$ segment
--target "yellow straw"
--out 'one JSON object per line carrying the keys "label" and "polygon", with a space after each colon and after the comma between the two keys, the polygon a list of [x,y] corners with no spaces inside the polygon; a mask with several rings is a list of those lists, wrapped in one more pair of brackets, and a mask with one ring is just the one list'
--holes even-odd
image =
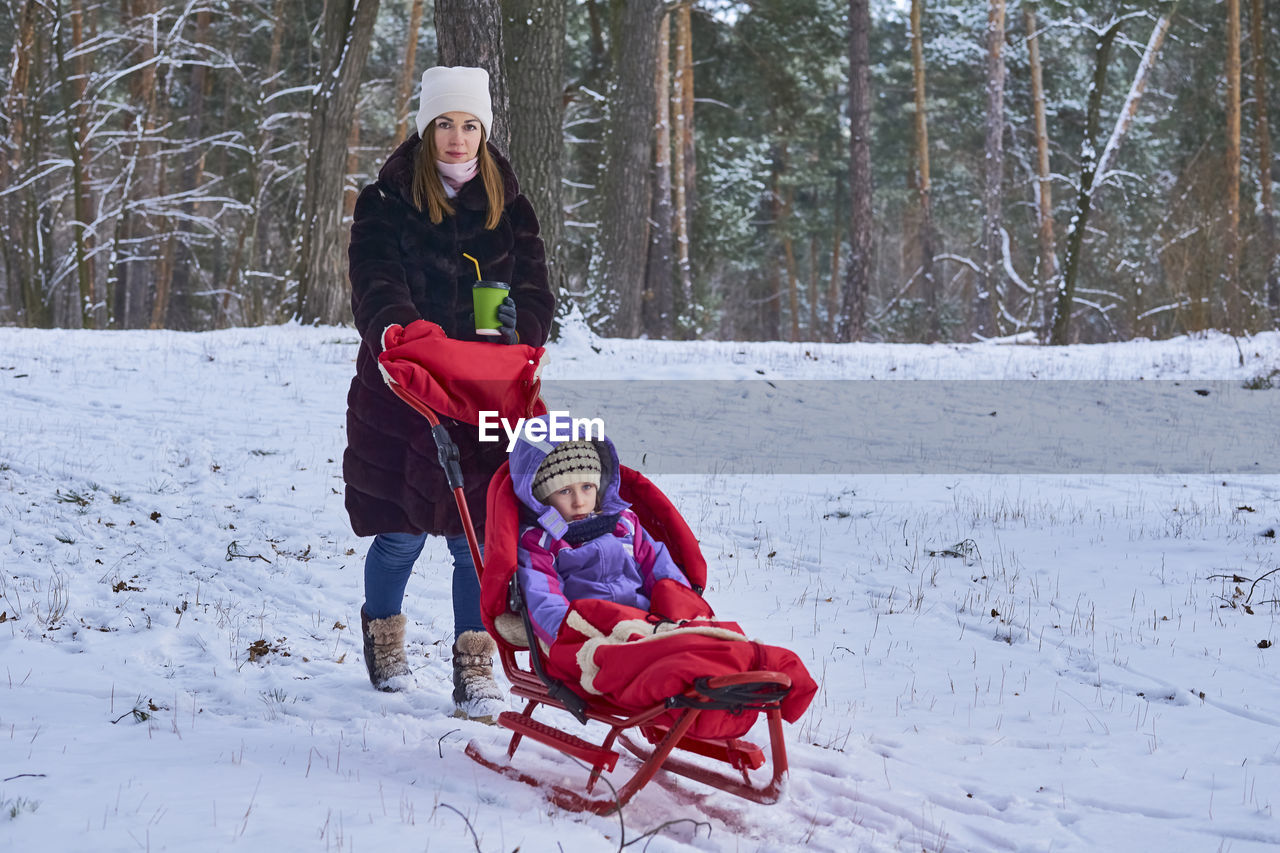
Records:
{"label": "yellow straw", "polygon": [[463,253],[463,257],[464,257],[472,261],[475,266],[476,270],[477,281],[482,280],[482,277],[477,259],[467,253]]}

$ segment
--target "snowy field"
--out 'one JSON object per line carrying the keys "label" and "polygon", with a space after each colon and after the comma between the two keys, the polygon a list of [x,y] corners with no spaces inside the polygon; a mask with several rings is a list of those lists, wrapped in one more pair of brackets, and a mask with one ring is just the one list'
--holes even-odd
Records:
{"label": "snowy field", "polygon": [[[849,470],[767,475],[669,467],[652,471],[698,533],[711,566],[710,601],[759,639],[796,649],[822,685],[810,712],[787,732],[792,773],[782,802],[761,807],[682,780],[649,785],[621,817],[569,815],[463,755],[469,740],[498,755],[507,740],[497,728],[451,719],[448,562],[442,541],[430,542],[404,602],[417,691],[377,694],[366,679],[358,630],[364,543],[350,533],[341,501],[345,395],[357,350],[352,330],[283,327],[196,334],[0,330],[0,850],[87,851],[768,851],[1265,851],[1280,843],[1280,642],[1279,477],[1268,447],[1253,471],[1227,460],[1223,470],[1171,464],[1116,473],[1087,464],[1062,472]],[[742,380],[786,390],[788,380],[1032,380],[1051,394],[1054,380],[1218,382],[1214,390],[1280,382],[1280,335],[1046,349],[1005,343],[965,346],[685,343],[598,340],[572,328],[553,349],[546,380]],[[1276,434],[1280,390],[1258,389],[1236,425],[1229,415],[1208,429]],[[551,780],[585,776],[548,749],[523,744],[516,765]],[[671,426],[656,446],[697,444],[714,460],[718,423],[697,420]],[[855,454],[860,436],[853,429],[830,440]]]}

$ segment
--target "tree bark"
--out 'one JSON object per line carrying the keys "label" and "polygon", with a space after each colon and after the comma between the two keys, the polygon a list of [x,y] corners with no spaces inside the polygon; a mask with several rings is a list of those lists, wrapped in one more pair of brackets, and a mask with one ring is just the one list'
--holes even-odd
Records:
{"label": "tree bark", "polygon": [[566,23],[566,3],[562,0],[503,0],[503,11],[507,24],[503,35],[509,98],[510,158],[524,191],[538,216],[548,264],[549,283],[553,293],[558,295],[564,283],[563,253],[564,91]]}
{"label": "tree bark", "polygon": [[[849,73],[850,156],[849,179],[851,208],[850,213],[850,258],[844,282],[842,312],[836,325],[836,339],[845,342],[861,340],[865,332],[867,305],[870,287],[873,216],[872,209],[873,192],[870,155],[870,118],[872,97],[869,68],[870,0],[850,0]],[[838,274],[839,238],[833,240],[833,281]]]}
{"label": "tree bark", "polygon": [[934,229],[931,206],[931,194],[922,28],[923,0],[912,0],[910,16],[915,115],[915,138],[917,162],[918,195],[921,213],[920,235],[921,253],[920,267],[925,296],[926,330],[926,341],[932,343],[941,339],[941,325],[938,302],[938,287],[934,272]]}
{"label": "tree bark", "polygon": [[[783,340],[782,328],[785,258],[778,258],[780,245],[775,246],[771,238],[777,234],[778,224],[783,220],[781,175],[783,168],[783,156],[775,151],[772,161],[770,180],[770,190],[767,194],[767,214],[763,216],[764,226],[761,230],[762,237],[770,248],[765,261],[767,272],[765,277],[766,293],[759,303],[759,327],[762,340]],[[776,126],[775,116],[770,116],[770,127]]]}
{"label": "tree bark", "polygon": [[980,338],[988,338],[997,334],[996,314],[1001,278],[1003,143],[1004,126],[1003,105],[1005,64],[1002,51],[1005,35],[1005,0],[989,0],[987,32],[987,100],[986,133],[984,152],[984,178],[983,261],[974,309],[975,335]]}
{"label": "tree bark", "polygon": [[781,235],[789,300],[790,330],[789,340],[794,342],[800,340],[800,315],[798,279],[796,269],[794,246],[790,224],[793,207],[793,187],[787,186],[783,191],[779,218],[776,223]]}
{"label": "tree bark", "polygon": [[1176,0],[1174,4],[1164,15],[1157,19],[1133,79],[1123,107],[1106,145],[1098,161],[1097,170],[1100,183],[1104,180],[1124,138],[1136,116],[1147,81],[1158,57],[1178,4]]}
{"label": "tree bark", "polygon": [[840,259],[844,236],[842,215],[840,185],[837,183],[833,208],[831,242],[830,277],[826,301],[827,323],[824,329],[824,340],[837,340],[837,330],[840,320],[841,274]]}
{"label": "tree bark", "polygon": [[650,216],[651,228],[642,316],[643,329],[652,337],[670,338],[674,320],[673,277],[673,224],[678,214],[673,205],[673,191],[670,53],[670,13],[663,15],[659,29],[654,87],[656,116],[655,125],[654,172]]}
{"label": "tree bark", "polygon": [[1266,40],[1266,17],[1264,0],[1252,0],[1251,37],[1253,52],[1253,67],[1256,137],[1258,153],[1262,234],[1263,288],[1274,325],[1280,318],[1280,271],[1276,258],[1276,234],[1271,173],[1272,157],[1268,109],[1268,82]]}
{"label": "tree bark", "polygon": [[[169,254],[173,258],[171,280],[164,299],[158,299],[153,313],[152,328],[168,327],[188,330],[198,327],[194,314],[192,276],[197,268],[188,236],[179,228],[174,228],[170,241]],[[192,65],[189,84],[187,136],[186,143],[189,147],[184,159],[178,191],[190,195],[202,182],[204,154],[201,139],[205,122],[205,97],[208,90],[209,68],[203,62]],[[200,47],[208,43],[212,12],[208,7],[201,7],[196,14],[195,44]],[[188,200],[181,204],[184,221],[189,221],[196,209],[194,201]]]}
{"label": "tree bark", "polygon": [[307,323],[339,323],[350,315],[343,250],[347,243],[342,228],[343,195],[346,173],[346,145],[380,0],[327,0],[323,25],[323,51],[312,100],[302,227],[301,269],[298,286],[297,317]]}
{"label": "tree bark", "polygon": [[30,71],[30,61],[33,53],[37,18],[40,7],[38,0],[25,0],[18,22],[18,29],[13,47],[13,56],[9,67],[13,69],[5,106],[5,113],[8,123],[7,131],[9,152],[7,157],[0,157],[0,185],[8,186],[10,177],[21,166],[24,141],[25,119]]}
{"label": "tree bark", "polygon": [[[351,122],[346,144],[347,156],[345,166],[345,175],[351,175],[357,172],[359,168],[359,161],[358,150],[360,143],[360,127],[359,110],[358,103]],[[344,188],[344,196],[343,211],[344,221],[348,221],[353,218],[355,207],[359,192],[358,188],[348,182]]]}
{"label": "tree bark", "polygon": [[1067,243],[1063,277],[1058,290],[1051,339],[1052,345],[1065,345],[1070,343],[1071,322],[1074,294],[1087,222],[1091,209],[1098,159],[1095,147],[1100,123],[1101,107],[1112,45],[1120,30],[1121,20],[1115,19],[1099,37],[1095,49],[1094,74],[1087,104],[1085,134],[1081,146],[1081,170],[1075,213],[1066,235]]}
{"label": "tree bark", "polygon": [[[260,284],[249,282],[241,286],[241,272],[247,260],[252,264],[261,250],[261,243],[265,242],[265,195],[271,171],[270,151],[275,137],[267,122],[268,116],[259,111],[256,128],[257,138],[252,142],[251,174],[250,209],[241,226],[229,268],[221,316],[229,321],[229,305],[233,294],[238,295],[240,304],[239,318],[241,323],[254,324],[265,322],[258,308],[262,304]],[[273,23],[271,45],[267,66],[260,82],[261,86],[257,104],[261,111],[263,102],[277,87],[275,78],[279,69],[286,18],[284,11],[286,0],[274,0],[272,16]]]}
{"label": "tree bark", "polygon": [[1226,0],[1227,27],[1226,52],[1225,156],[1226,191],[1225,196],[1224,270],[1223,277],[1227,330],[1235,335],[1243,331],[1243,324],[1239,275],[1239,197],[1241,165],[1241,61],[1240,48],[1241,28],[1239,0]]}
{"label": "tree bark", "polygon": [[1039,325],[1041,339],[1047,339],[1048,333],[1052,289],[1057,275],[1056,246],[1053,215],[1052,190],[1049,153],[1049,141],[1036,17],[1033,5],[1027,5],[1023,10],[1027,34],[1037,155],[1036,164],[1036,199],[1038,222],[1037,292],[1039,303],[1036,313],[1036,321]]}
{"label": "tree bark", "polygon": [[1112,19],[1104,31],[1099,33],[1095,48],[1095,69],[1086,112],[1086,128],[1081,150],[1081,172],[1074,216],[1067,232],[1067,244],[1062,277],[1057,286],[1050,340],[1051,345],[1064,345],[1069,342],[1071,317],[1085,229],[1092,206],[1093,197],[1135,116],[1146,82],[1157,58],[1177,6],[1176,1],[1172,8],[1157,20],[1131,85],[1127,98],[1102,154],[1097,154],[1096,139],[1100,123],[1101,104],[1112,45],[1128,15]]}
{"label": "tree bark", "polygon": [[686,313],[692,304],[691,235],[690,223],[692,218],[693,191],[695,176],[693,119],[694,101],[692,46],[691,0],[685,0],[674,13],[676,24],[675,47],[675,75],[671,107],[674,129],[674,161],[672,165],[674,195],[673,199],[676,260],[676,273],[678,278],[680,303]]}
{"label": "tree bark", "polygon": [[112,253],[115,263],[108,275],[109,300],[113,306],[113,326],[117,328],[138,328],[148,325],[147,301],[154,297],[157,265],[139,257],[159,254],[157,247],[150,242],[154,229],[148,216],[133,205],[134,201],[151,196],[158,183],[157,178],[162,167],[153,136],[158,111],[158,87],[155,47],[145,21],[154,13],[154,0],[127,0],[122,6],[123,23],[135,45],[140,67],[129,79],[129,91],[137,112],[122,112],[120,132],[126,141],[123,145],[126,177],[121,196],[122,211],[115,224],[114,241],[118,249]]}
{"label": "tree bark", "polygon": [[[29,192],[7,194],[3,199],[4,231],[0,249],[3,255],[9,307],[14,321],[23,326],[40,325],[42,311],[39,298],[32,299],[37,280],[33,255],[36,242],[26,238],[35,223],[29,208]],[[10,187],[13,177],[23,169],[27,139],[28,90],[30,81],[30,61],[34,52],[40,6],[37,0],[25,0],[19,17],[12,58],[8,67],[12,70],[4,105],[4,112],[7,123],[7,151],[0,153],[0,187]]]}
{"label": "tree bark", "polygon": [[[87,105],[84,100],[87,70],[83,53],[83,15],[79,0],[72,0],[69,12],[71,44],[69,51],[64,41],[64,26],[56,26],[53,31],[53,44],[65,115],[64,127],[71,170],[73,219],[71,226],[75,276],[78,286],[77,321],[82,328],[94,328],[96,298],[92,266],[89,227],[92,221],[88,184],[89,153],[86,149],[87,135]],[[53,9],[60,19],[65,12],[59,2]],[[69,63],[68,56],[75,58]]]}
{"label": "tree bark", "polygon": [[809,303],[809,321],[807,330],[811,340],[816,341],[820,339],[819,328],[818,307],[822,300],[822,294],[821,281],[818,268],[818,246],[817,235],[815,231],[810,235],[809,260],[809,285],[808,289]]}
{"label": "tree bark", "polygon": [[599,237],[591,263],[593,290],[603,298],[606,310],[612,308],[606,331],[617,336],[635,337],[639,334],[648,240],[647,212],[650,205],[651,152],[655,106],[653,83],[656,70],[658,29],[664,9],[663,0],[628,0],[622,5],[618,38],[614,45],[614,74],[609,97],[610,113],[601,178],[598,185],[602,201]]}
{"label": "tree bark", "polygon": [[396,127],[392,149],[416,130],[415,116],[416,112],[412,103],[415,82],[420,79],[417,68],[416,57],[424,0],[413,0],[407,33],[404,58],[397,90],[396,103],[399,117]]}
{"label": "tree bark", "polygon": [[434,0],[434,16],[440,65],[481,67],[488,71],[494,119],[489,141],[505,155],[509,152],[510,136],[509,102],[507,80],[503,64],[504,55],[501,1],[497,0]]}

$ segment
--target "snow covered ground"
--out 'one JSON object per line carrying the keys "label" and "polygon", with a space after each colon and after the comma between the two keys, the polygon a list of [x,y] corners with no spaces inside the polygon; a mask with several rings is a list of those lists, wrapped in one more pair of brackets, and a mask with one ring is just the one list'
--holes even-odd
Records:
{"label": "snow covered ground", "polygon": [[[405,600],[417,691],[381,695],[366,683],[357,624],[365,543],[350,534],[342,506],[343,415],[357,339],[351,330],[286,327],[197,334],[0,330],[0,850],[421,850],[880,851],[1263,851],[1280,843],[1280,660],[1277,455],[1270,447],[1230,458],[1163,447],[1121,475],[1093,457],[1055,469],[912,467],[921,456],[845,466],[861,445],[857,429],[830,436],[835,462],[818,472],[758,474],[682,461],[628,458],[668,491],[700,537],[711,565],[710,601],[760,639],[796,649],[822,684],[811,711],[787,732],[792,771],[783,801],[761,807],[683,781],[649,785],[622,817],[573,816],[464,756],[467,741],[501,754],[501,730],[450,718],[450,611],[444,543],[430,542]],[[1274,443],[1280,390],[1251,390],[1241,409],[1195,414],[1192,388],[1214,380],[1212,397],[1280,377],[1280,337],[1187,339],[1054,349],[996,343],[970,346],[690,343],[600,340],[575,327],[552,350],[547,387],[576,380],[721,380],[712,388],[789,389],[788,380],[1008,380],[1014,388],[1057,389],[1049,380],[1186,380],[1174,419],[1159,395],[1146,397],[1155,442],[1181,432],[1227,432]],[[714,461],[721,423],[695,416],[670,428],[652,447],[698,445]],[[551,752],[528,743],[515,756],[521,769],[557,779],[584,775]],[[781,453],[793,427],[771,421]],[[1071,422],[1081,409],[1073,402],[1056,419]]]}

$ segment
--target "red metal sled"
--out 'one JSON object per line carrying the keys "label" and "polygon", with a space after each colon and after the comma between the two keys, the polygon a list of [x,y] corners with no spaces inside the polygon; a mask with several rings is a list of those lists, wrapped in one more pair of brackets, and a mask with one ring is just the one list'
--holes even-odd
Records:
{"label": "red metal sled", "polygon": [[[528,700],[522,711],[501,713],[498,724],[512,731],[506,757],[512,758],[524,737],[555,749],[587,766],[585,794],[552,786],[551,799],[565,809],[606,814],[624,805],[662,769],[759,803],[777,801],[788,768],[779,699],[792,686],[789,676],[779,672],[751,671],[716,677],[639,713],[623,710],[598,697],[588,701],[546,676],[539,656],[529,649],[532,632],[523,616],[518,587],[514,584],[518,530],[518,502],[505,464],[490,481],[486,527],[486,553],[481,574],[482,615],[497,643],[501,662],[515,695]],[[644,476],[623,466],[620,473],[621,496],[632,505],[642,524],[665,542],[674,559],[698,589],[705,583],[706,566],[691,530],[667,498]],[[772,775],[766,783],[753,784],[750,773],[767,763],[761,747],[741,739],[705,739],[686,734],[701,713],[730,713],[721,706],[704,707],[731,690],[746,706],[767,715]],[[595,721],[607,729],[595,742],[533,718],[540,705],[567,711],[584,723]],[[619,745],[639,759],[639,764],[606,795],[591,796],[602,774],[616,770],[620,758]],[[476,761],[520,781],[546,788],[541,781],[484,757],[473,742],[466,751]],[[674,708],[684,708],[668,727],[654,722]],[[681,752],[703,757],[701,762],[676,757]]]}
{"label": "red metal sled", "polygon": [[[699,680],[698,686],[640,713],[627,712],[598,697],[588,701],[545,674],[523,606],[515,578],[519,506],[506,464],[492,478],[488,490],[485,555],[483,560],[464,494],[457,451],[433,410],[396,383],[388,383],[394,392],[429,420],[438,445],[440,461],[454,494],[481,582],[482,618],[498,646],[501,663],[515,695],[527,700],[522,712],[502,712],[496,722],[512,732],[506,756],[511,759],[524,738],[549,746],[584,765],[588,773],[583,793],[554,785],[484,756],[474,740],[465,750],[473,760],[512,779],[546,790],[551,801],[568,810],[607,814],[619,809],[663,770],[759,803],[774,803],[780,796],[788,767],[780,706],[782,697],[791,687],[790,677],[780,672],[751,671]],[[664,543],[695,589],[701,590],[706,583],[706,564],[691,529],[665,495],[643,475],[624,466],[620,471],[620,492],[649,532]],[[707,739],[686,734],[700,714],[729,713],[722,698],[731,694],[742,708],[766,714],[771,775],[767,782],[753,783],[751,772],[765,766],[764,749],[743,739]],[[591,720],[607,728],[602,739],[595,742],[533,717],[540,705],[567,711],[585,725]],[[602,774],[618,768],[620,746],[639,760],[625,779],[611,784],[609,795],[593,794]],[[681,709],[674,722],[664,726],[655,721],[675,708]],[[678,757],[679,752],[701,757],[699,761]]]}

